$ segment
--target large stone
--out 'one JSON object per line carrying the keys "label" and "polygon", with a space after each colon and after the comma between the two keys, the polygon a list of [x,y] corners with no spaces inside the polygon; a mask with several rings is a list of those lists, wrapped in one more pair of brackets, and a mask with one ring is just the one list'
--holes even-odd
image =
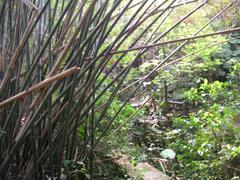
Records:
{"label": "large stone", "polygon": [[170,180],[171,178],[154,167],[147,163],[138,163],[136,167],[135,168],[138,173],[139,174],[140,174],[143,180]]}
{"label": "large stone", "polygon": [[129,162],[128,158],[127,157],[123,157],[117,160],[117,164],[123,168],[126,169],[128,175],[132,178],[138,180],[171,180],[171,178],[151,165],[148,163],[139,163],[135,166]]}

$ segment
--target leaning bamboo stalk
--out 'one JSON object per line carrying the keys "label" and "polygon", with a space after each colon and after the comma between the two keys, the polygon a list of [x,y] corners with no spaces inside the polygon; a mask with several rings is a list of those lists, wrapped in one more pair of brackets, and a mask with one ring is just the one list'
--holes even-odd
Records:
{"label": "leaning bamboo stalk", "polygon": [[8,104],[14,101],[21,99],[25,97],[31,93],[35,91],[37,91],[43,88],[45,88],[50,85],[55,81],[63,79],[75,73],[80,71],[80,68],[76,67],[74,67],[56,75],[46,79],[43,81],[35,85],[34,85],[28,89],[13,96],[0,103],[0,108],[7,105]]}
{"label": "leaning bamboo stalk", "polygon": [[12,70],[13,70],[21,53],[28,38],[33,24],[34,24],[35,17],[33,16],[30,21],[24,33],[23,37],[14,53],[14,54],[11,59],[7,69],[6,73],[3,78],[2,83],[0,85],[0,95],[4,89],[9,77],[10,77],[11,71]]}
{"label": "leaning bamboo stalk", "polygon": [[111,137],[115,134],[120,130],[128,123],[134,118],[141,109],[143,109],[143,107],[152,99],[149,97],[145,100],[144,101],[131,116],[122,123],[119,125],[121,126],[119,126],[111,133],[109,133],[111,134],[107,136],[110,137]]}
{"label": "leaning bamboo stalk", "polygon": [[34,10],[39,11],[39,8],[32,2],[28,0],[22,0],[23,3],[30,8]]}
{"label": "leaning bamboo stalk", "polygon": [[[172,9],[177,7],[184,6],[188,4],[197,2],[200,0],[188,0],[190,1],[186,1],[181,3],[171,5],[170,9],[171,7]],[[150,15],[154,15],[159,12],[164,11],[164,8],[160,8],[162,9],[157,10]]]}
{"label": "leaning bamboo stalk", "polygon": [[[208,1],[205,1],[202,3],[181,19],[181,20],[176,23],[170,28],[167,31],[160,35],[160,37],[158,39],[163,37],[179,24],[193,13],[196,11],[206,3]],[[130,69],[130,65],[127,67],[118,74],[111,83],[108,84],[104,89],[98,96],[95,100],[97,100],[104,92],[106,90],[111,86],[112,86],[114,82],[118,79],[124,74],[125,77],[126,73],[128,73]],[[111,69],[115,67],[114,66],[124,57],[122,55],[114,64],[111,68]],[[89,109],[90,108],[86,108],[86,110],[84,111],[80,117],[83,117]],[[144,53],[145,51],[144,52],[140,52],[135,58],[136,59],[139,55]],[[142,36],[145,32],[146,34],[146,30],[142,32],[140,36]],[[153,22],[147,27],[148,29],[152,24],[153,26]],[[137,40],[135,40],[134,44],[139,40],[138,38]],[[100,85],[103,81],[98,84],[99,87]],[[106,76],[102,79],[106,78],[107,75],[104,75]],[[90,106],[94,103],[93,101]],[[167,9],[170,7],[165,8]],[[171,2],[174,3],[174,1]],[[171,5],[170,3],[169,7]],[[108,55],[108,53],[105,54]],[[102,117],[101,118],[102,120]]]}
{"label": "leaning bamboo stalk", "polygon": [[[65,44],[60,47],[58,46],[58,42],[53,49],[54,53],[53,51],[53,55],[56,55],[60,52],[64,50],[62,49],[65,49],[68,44]],[[134,28],[130,26],[125,32],[122,29],[123,34],[128,33],[128,35],[129,37],[131,33],[133,33]],[[85,60],[89,60],[93,59],[93,57],[85,57]],[[151,12],[153,12],[163,5],[163,3],[161,3],[161,5],[156,8]],[[45,57],[43,61],[43,65],[44,64],[46,63],[47,57]],[[79,41],[79,37],[77,37],[74,41],[74,43],[78,41]],[[162,11],[170,8],[169,6],[168,8],[162,9]],[[142,19],[140,18],[136,21],[140,21]],[[148,18],[143,18],[145,19],[141,21],[144,21]],[[137,25],[139,26],[142,22],[140,24],[136,24],[133,26]],[[129,29],[131,29],[130,33],[129,30]],[[142,15],[143,16],[145,13],[142,14]],[[101,56],[105,56],[104,54]],[[172,6],[171,8],[173,8]]]}
{"label": "leaning bamboo stalk", "polygon": [[[214,20],[217,16],[230,7],[233,3],[231,4],[222,11],[211,20],[203,27],[195,34],[193,35],[195,36],[201,31]],[[182,19],[170,28],[171,29],[176,26],[176,25],[180,23],[186,18],[190,15],[196,10],[200,7],[205,3],[206,3],[206,1],[203,3],[199,5],[201,6],[199,6],[194,10],[188,14]],[[163,35],[159,36],[161,37],[165,36]],[[178,47],[176,51],[180,49]],[[169,57],[173,55],[173,53],[171,53],[171,55]],[[186,40],[183,45],[187,42]],[[164,34],[166,34],[165,32]],[[126,51],[125,53],[127,53]]]}
{"label": "leaning bamboo stalk", "polygon": [[[144,12],[143,12],[141,17],[134,21],[130,26],[126,32],[127,33],[131,32],[132,31],[143,24],[145,22],[146,22],[147,19],[151,17],[151,13],[155,11],[161,7],[167,2],[165,1],[164,1],[161,3],[151,11],[152,12],[148,14],[147,12],[151,10],[149,9],[153,6],[154,2],[151,3],[148,8],[146,8]],[[173,1],[172,3],[174,3]],[[161,14],[160,15],[161,17]]]}
{"label": "leaning bamboo stalk", "polygon": [[98,1],[94,0],[93,3],[92,1],[89,7],[85,13],[84,17],[83,18],[79,23],[76,29],[75,33],[73,33],[73,34],[70,38],[69,42],[68,43],[64,49],[59,56],[59,57],[56,61],[52,69],[49,73],[48,77],[50,77],[54,75],[57,71],[60,65],[64,59],[67,55],[67,53],[71,47],[73,45],[74,41],[79,34],[80,30],[83,26],[89,14],[91,13],[92,7],[94,7],[96,2]]}
{"label": "leaning bamboo stalk", "polygon": [[196,36],[192,36],[184,38],[176,39],[162,42],[151,44],[144,46],[132,48],[126,50],[114,51],[110,52],[110,54],[119,54],[128,52],[141,50],[143,49],[152,48],[152,47],[164,45],[174,43],[180,42],[188,40],[193,40],[197,39],[204,38],[212,36],[221,35],[227,34],[240,31],[240,27],[235,28],[221,31],[219,31],[212,33],[201,35]]}
{"label": "leaning bamboo stalk", "polygon": [[[188,1],[176,4],[171,5],[170,8],[172,9],[177,7],[186,5],[192,3],[200,1],[198,0],[190,0]],[[165,10],[165,8],[160,8],[162,9],[157,9],[150,13],[151,17],[152,16],[156,14]],[[132,8],[137,6],[141,3],[142,3],[142,1],[137,3],[128,8],[128,10],[132,9]],[[112,17],[111,20],[117,17],[120,13],[118,13]]]}
{"label": "leaning bamboo stalk", "polygon": [[27,26],[22,38],[20,42],[11,59],[7,69],[6,74],[5,74],[2,82],[0,86],[0,94],[2,94],[8,80],[9,80],[10,74],[10,73],[14,68],[15,67],[19,57],[21,54],[23,49],[30,37],[33,32],[34,29],[36,25],[45,11],[50,1],[47,1],[46,3],[38,14],[36,19],[35,20],[36,11],[34,11],[34,12],[30,20],[30,21]]}
{"label": "leaning bamboo stalk", "polygon": [[[141,4],[141,2],[142,4],[144,0],[143,0],[139,2],[136,2],[138,3],[131,5],[133,6],[128,7],[127,10],[130,10],[135,7]],[[120,12],[118,12],[118,13],[112,16],[111,19],[112,20],[113,20],[120,15]]]}
{"label": "leaning bamboo stalk", "polygon": [[[68,43],[61,53],[56,61],[53,66],[47,77],[49,78],[54,75],[57,71],[59,67],[67,55],[67,54],[69,50],[72,46],[74,43],[74,41],[79,34],[80,31],[86,21],[88,16],[91,12],[92,11],[92,7],[94,7],[97,0],[93,0],[90,5],[86,11],[84,16],[81,20],[76,28],[76,30],[70,38],[69,42]],[[39,93],[34,99],[30,106],[31,108],[35,107],[41,98],[44,92],[44,91],[40,93]]]}

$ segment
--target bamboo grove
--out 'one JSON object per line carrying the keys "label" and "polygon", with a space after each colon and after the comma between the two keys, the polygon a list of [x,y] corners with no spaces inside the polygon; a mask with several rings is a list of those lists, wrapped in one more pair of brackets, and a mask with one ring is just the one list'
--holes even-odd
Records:
{"label": "bamboo grove", "polygon": [[[222,13],[227,10],[237,1],[234,1],[221,11],[194,34],[189,34],[189,37],[163,42],[162,39],[175,28],[208,3],[208,1],[192,0],[181,2],[175,0],[155,1],[143,0],[139,1],[123,0],[112,1],[108,0],[32,0],[0,0],[0,7],[0,173],[1,179],[27,179],[31,177],[35,179],[42,179],[49,177],[60,179],[64,160],[70,160],[86,163],[93,175],[94,150],[108,132],[109,128],[128,101],[134,94],[145,80],[154,72],[162,70],[173,61],[172,57],[193,39],[240,31],[239,27],[202,35],[199,34]],[[134,62],[151,48],[169,43],[177,44],[175,50],[159,63],[157,67],[143,77],[139,81],[129,85],[136,85],[135,89],[125,101],[119,110],[108,119],[107,124],[102,122],[113,100],[126,89],[123,85],[125,80],[129,73]],[[189,3],[196,3],[195,7],[165,31],[161,31],[162,24],[170,16],[173,11],[181,10],[181,7]],[[134,52],[135,56],[127,65],[119,69],[119,65],[129,51]],[[139,27],[141,31],[135,35],[134,40],[127,49],[123,49],[122,45]],[[112,32],[116,26],[124,18],[124,26],[113,37]],[[139,47],[138,44],[145,35],[151,32],[152,34],[144,46]],[[104,104],[98,105],[99,99],[110,91],[108,99]],[[84,137],[79,139],[78,130],[80,126],[84,126]],[[157,28],[150,31],[154,24],[158,24]],[[129,15],[128,12],[134,8],[134,12]],[[150,21],[147,25],[143,23]],[[110,82],[105,80],[111,78]]]}

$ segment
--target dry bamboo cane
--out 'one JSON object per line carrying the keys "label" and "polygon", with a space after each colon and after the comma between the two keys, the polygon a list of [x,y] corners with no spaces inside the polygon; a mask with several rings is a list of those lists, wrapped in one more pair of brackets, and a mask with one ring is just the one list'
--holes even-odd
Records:
{"label": "dry bamboo cane", "polygon": [[0,108],[7,105],[8,104],[14,101],[21,99],[25,97],[31,93],[35,91],[39,91],[40,89],[45,88],[50,85],[55,81],[63,79],[75,73],[80,71],[80,68],[74,67],[73,67],[54,76],[48,78],[35,85],[34,85],[28,89],[17,94],[11,97],[0,103]]}

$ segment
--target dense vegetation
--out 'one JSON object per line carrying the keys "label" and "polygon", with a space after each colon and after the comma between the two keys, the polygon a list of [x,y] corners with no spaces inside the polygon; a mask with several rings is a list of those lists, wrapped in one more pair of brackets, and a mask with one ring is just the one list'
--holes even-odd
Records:
{"label": "dense vegetation", "polygon": [[0,0],[0,179],[81,179],[129,179],[124,170],[116,164],[116,160],[126,155],[130,163],[135,165],[139,162],[148,162],[174,179],[240,179],[240,83],[240,46],[239,9],[240,5],[238,1],[222,0],[203,1],[197,0],[184,1],[168,0],[164,1],[146,0],[95,0],[91,1],[65,0],[26,0],[16,1]]}

